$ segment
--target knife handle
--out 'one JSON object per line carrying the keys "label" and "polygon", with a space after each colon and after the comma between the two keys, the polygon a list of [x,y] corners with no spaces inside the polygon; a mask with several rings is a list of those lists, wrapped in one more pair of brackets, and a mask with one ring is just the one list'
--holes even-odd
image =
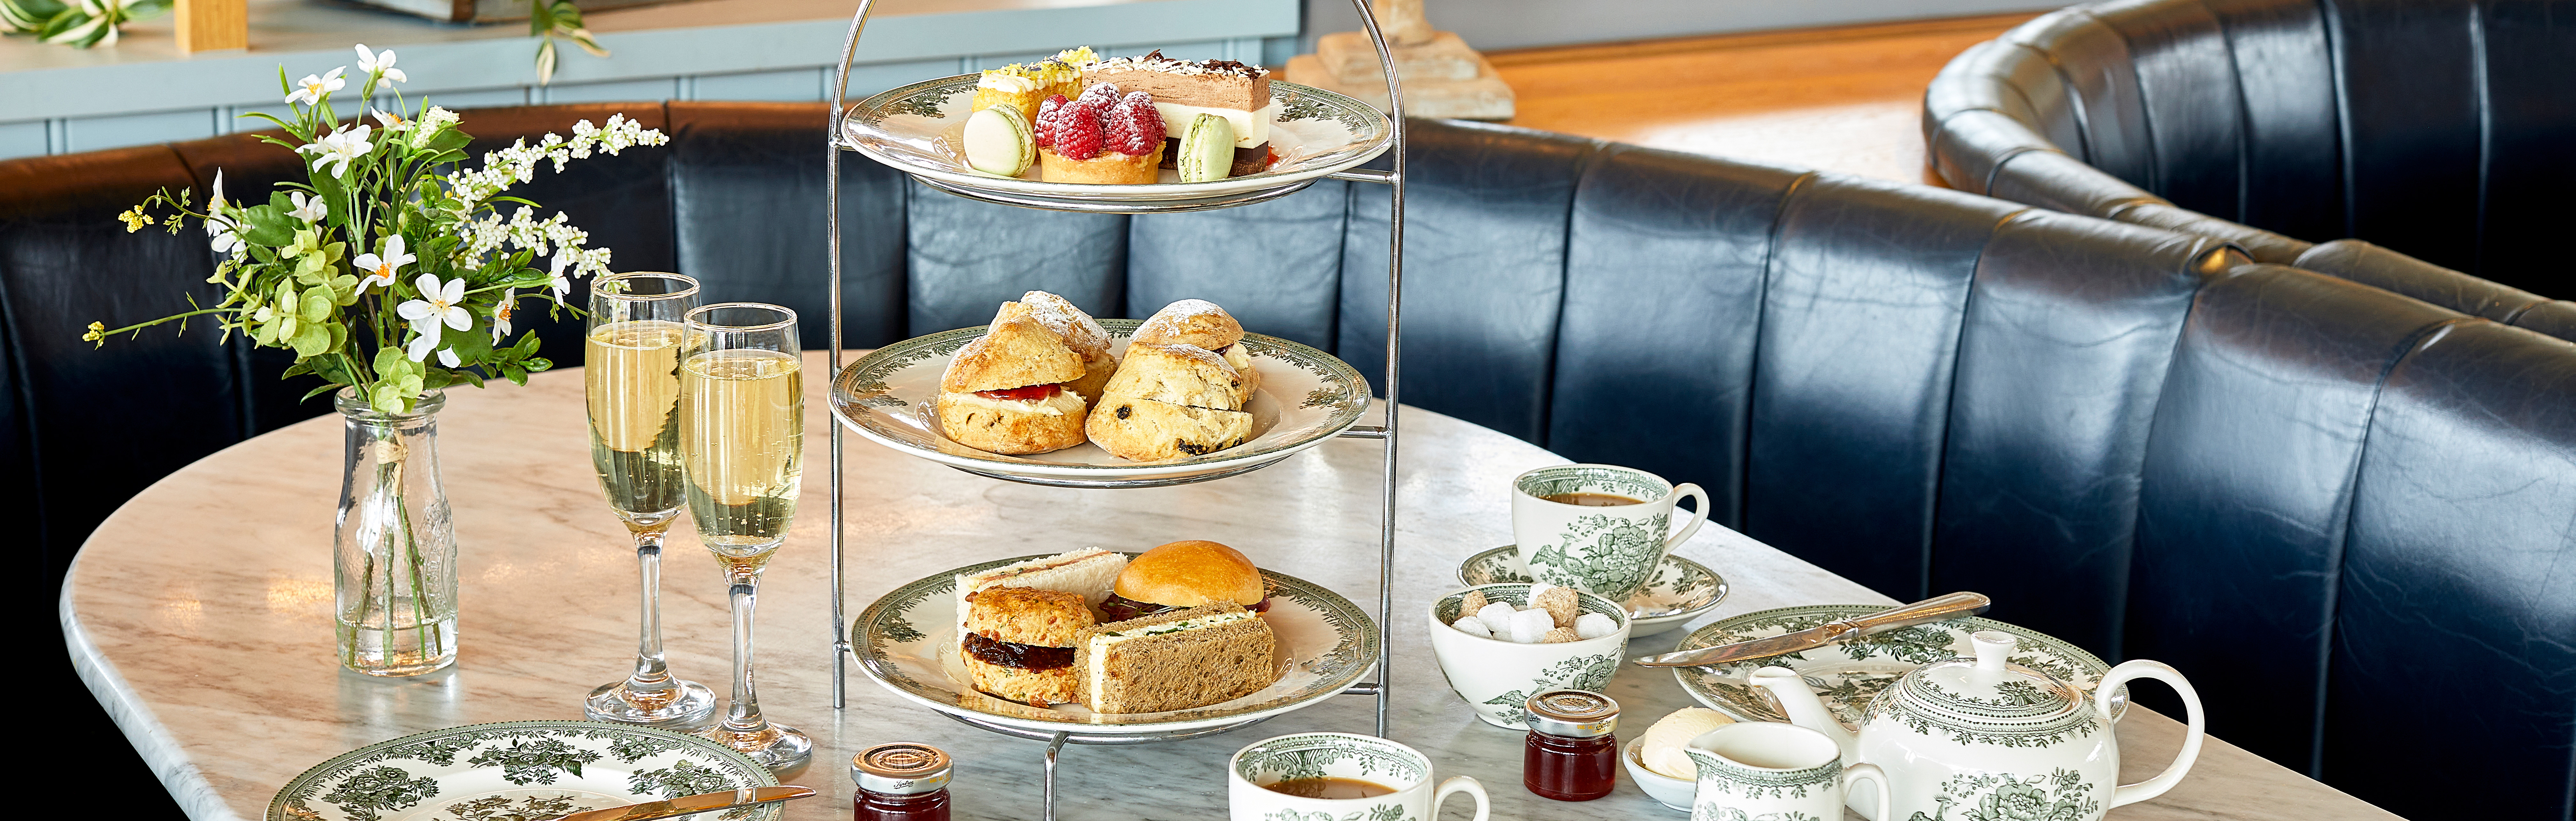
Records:
{"label": "knife handle", "polygon": [[1854,628],[1853,637],[1874,635],[1895,629],[1981,613],[1991,607],[1992,600],[1984,594],[1963,591],[1943,595],[1895,608],[1851,619],[1845,622]]}

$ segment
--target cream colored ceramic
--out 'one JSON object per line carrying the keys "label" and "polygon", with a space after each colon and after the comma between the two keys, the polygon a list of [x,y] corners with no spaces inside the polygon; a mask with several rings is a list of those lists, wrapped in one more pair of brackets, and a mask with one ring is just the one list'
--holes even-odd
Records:
{"label": "cream colored ceramic", "polygon": [[[1754,671],[1751,682],[1772,692],[1795,723],[1831,738],[1848,758],[1886,768],[1893,802],[1890,809],[1856,795],[1851,808],[1876,821],[1918,821],[1941,817],[2062,821],[2099,821],[2109,809],[2157,797],[2174,787],[2193,766],[2204,741],[2204,715],[2195,691],[2181,673],[2157,661],[2133,660],[2111,668],[2090,696],[2049,674],[2008,662],[2015,637],[1998,631],[1971,634],[1975,657],[1934,663],[1914,669],[1871,701],[1857,735],[1838,723],[1798,673],[1778,666]],[[2119,785],[2120,751],[2114,740],[2110,693],[2136,678],[2152,678],[2173,686],[2187,706],[2188,732],[2173,762],[2157,775],[2135,784]]]}
{"label": "cream colored ceramic", "polygon": [[[1227,763],[1230,821],[1433,821],[1448,798],[1464,792],[1476,801],[1472,821],[1487,821],[1490,801],[1477,778],[1458,776],[1434,783],[1432,760],[1413,748],[1391,740],[1348,733],[1306,733],[1269,738],[1244,747]],[[1395,790],[1391,794],[1368,798],[1330,799],[1294,796],[1268,789],[1266,785],[1288,780],[1324,777],[1358,779]]]}
{"label": "cream colored ceramic", "polygon": [[[1540,468],[1522,474],[1513,481],[1512,522],[1517,553],[1533,580],[1599,594],[1613,601],[1625,601],[1649,584],[1667,551],[1694,535],[1706,522],[1710,506],[1708,495],[1694,483],[1676,485],[1645,471],[1611,465],[1577,464]],[[1550,501],[1545,497],[1573,493],[1611,494],[1640,500],[1639,504],[1593,507]],[[1686,523],[1677,529],[1669,528],[1679,498],[1693,498],[1696,504]]]}
{"label": "cream colored ceramic", "polygon": [[1524,705],[1528,697],[1544,690],[1563,688],[1602,691],[1621,665],[1631,625],[1623,607],[1601,596],[1577,591],[1581,611],[1609,615],[1618,622],[1616,633],[1593,639],[1547,644],[1522,644],[1464,633],[1451,625],[1462,616],[1460,602],[1468,592],[1482,591],[1488,600],[1527,606],[1531,584],[1499,583],[1455,591],[1433,602],[1428,615],[1432,649],[1441,670],[1452,689],[1488,724],[1512,730],[1527,730]]}
{"label": "cream colored ceramic", "polygon": [[1873,784],[1872,804],[1884,804],[1889,791],[1887,777],[1878,766],[1866,763],[1846,764],[1838,745],[1818,731],[1787,724],[1760,722],[1739,722],[1716,728],[1691,740],[1682,750],[1698,768],[1691,812],[1692,821],[1825,821],[1838,818],[1854,783],[1865,780]]}

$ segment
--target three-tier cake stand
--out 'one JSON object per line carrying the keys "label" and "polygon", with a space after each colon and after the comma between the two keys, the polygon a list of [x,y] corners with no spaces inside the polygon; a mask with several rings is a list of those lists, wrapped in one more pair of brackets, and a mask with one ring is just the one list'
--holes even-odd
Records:
{"label": "three-tier cake stand", "polygon": [[[1396,529],[1396,482],[1400,380],[1401,271],[1403,250],[1406,156],[1402,95],[1389,46],[1367,1],[1352,0],[1379,58],[1389,97],[1388,122],[1392,171],[1356,168],[1223,195],[1151,199],[1036,196],[932,178],[889,160],[887,164],[932,187],[968,199],[1036,209],[1097,213],[1168,214],[1241,206],[1285,197],[1326,178],[1391,186],[1382,426],[1350,426],[1340,437],[1375,440],[1382,444],[1379,601],[1376,623],[1376,681],[1354,683],[1341,692],[1375,698],[1374,735],[1386,736],[1389,721],[1391,588]],[[861,153],[845,125],[849,71],[874,0],[861,0],[849,28],[833,88],[827,169],[829,236],[830,368],[837,382],[843,367],[842,225],[840,219],[841,161],[845,152]],[[835,423],[830,434],[830,557],[831,613],[836,654],[832,693],[834,709],[845,707],[849,666],[854,648],[846,615],[844,562],[843,425]],[[1042,819],[1053,821],[1055,773],[1059,752],[1066,743],[1104,745],[1148,743],[1200,737],[1243,727],[1264,719],[1167,732],[1103,734],[1027,729],[943,713],[964,723],[1011,736],[1046,741]],[[970,471],[1003,479],[1069,487],[1149,487],[1210,480],[1238,474],[1238,470],[1167,479],[1129,480],[1044,479]]]}

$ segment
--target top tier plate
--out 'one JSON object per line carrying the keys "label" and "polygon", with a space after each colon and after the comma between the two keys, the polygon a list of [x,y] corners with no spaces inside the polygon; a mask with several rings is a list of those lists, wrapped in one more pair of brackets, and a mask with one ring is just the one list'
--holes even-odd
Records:
{"label": "top tier plate", "polygon": [[974,171],[965,165],[959,139],[979,74],[965,74],[920,82],[878,93],[854,104],[841,121],[842,146],[918,178],[931,185],[972,198],[1024,206],[1070,210],[1145,213],[1195,210],[1253,203],[1292,193],[1327,175],[1351,169],[1384,153],[1391,146],[1392,126],[1385,115],[1364,102],[1322,89],[1274,80],[1269,86],[1282,111],[1271,130],[1271,143],[1279,158],[1267,172],[1202,183],[1180,183],[1174,170],[1161,170],[1162,182],[1150,184],[1049,183],[1036,180],[1035,167],[1018,179]]}

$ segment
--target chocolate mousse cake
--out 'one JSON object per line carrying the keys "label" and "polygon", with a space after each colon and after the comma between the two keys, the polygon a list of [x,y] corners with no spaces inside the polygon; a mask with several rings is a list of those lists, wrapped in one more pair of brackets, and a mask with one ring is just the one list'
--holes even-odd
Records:
{"label": "chocolate mousse cake", "polygon": [[1237,137],[1229,177],[1264,172],[1271,162],[1270,128],[1280,111],[1270,92],[1270,70],[1232,60],[1189,61],[1166,58],[1158,50],[1142,56],[1112,58],[1088,65],[1084,71],[1086,84],[1111,83],[1128,92],[1144,91],[1151,96],[1167,129],[1163,167],[1174,167],[1181,152],[1178,140],[1197,113],[1211,113],[1227,118]]}

